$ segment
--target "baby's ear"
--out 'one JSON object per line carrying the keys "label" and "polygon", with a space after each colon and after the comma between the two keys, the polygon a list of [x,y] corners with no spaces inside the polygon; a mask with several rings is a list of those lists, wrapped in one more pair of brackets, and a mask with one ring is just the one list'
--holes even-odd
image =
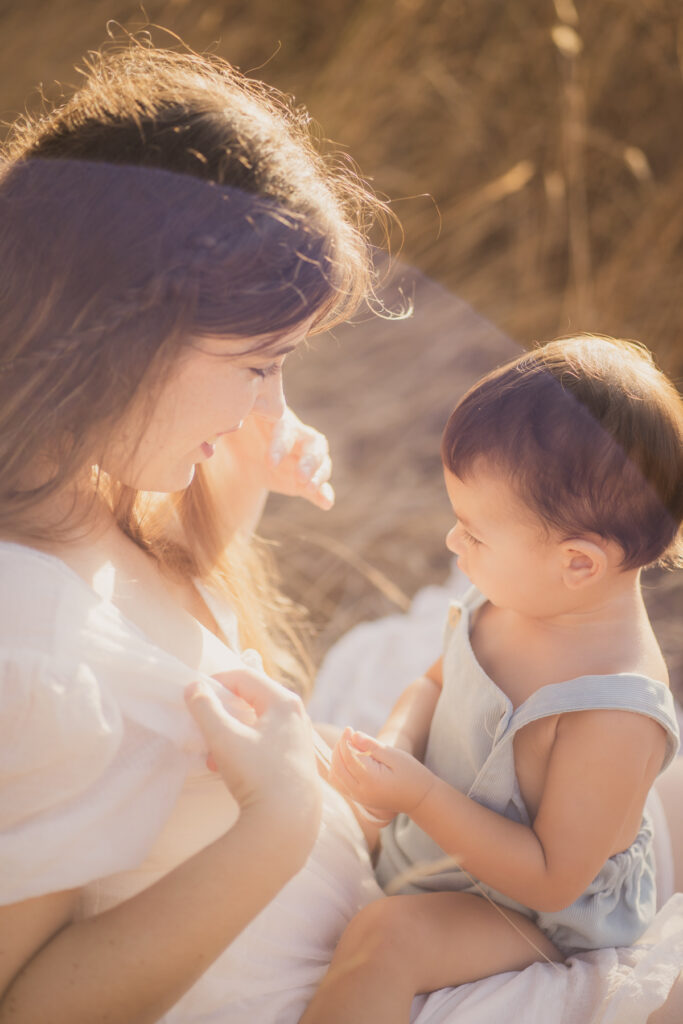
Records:
{"label": "baby's ear", "polygon": [[590,586],[602,579],[608,570],[609,558],[605,547],[598,538],[594,540],[583,537],[576,537],[563,541],[560,546],[562,579],[565,585],[570,589],[575,590],[585,586]]}

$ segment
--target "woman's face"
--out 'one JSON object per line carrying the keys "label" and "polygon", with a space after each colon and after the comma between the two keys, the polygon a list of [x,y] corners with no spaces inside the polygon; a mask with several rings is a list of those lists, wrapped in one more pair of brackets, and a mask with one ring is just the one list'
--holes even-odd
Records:
{"label": "woman's face", "polygon": [[140,490],[162,492],[182,490],[190,484],[196,464],[211,458],[216,437],[240,429],[243,421],[251,412],[275,421],[283,415],[285,408],[281,369],[286,355],[307,335],[311,319],[278,336],[265,351],[254,351],[265,339],[210,337],[197,338],[184,348],[163,384],[153,395],[141,394],[133,409],[125,418],[102,460],[101,468],[118,481]]}

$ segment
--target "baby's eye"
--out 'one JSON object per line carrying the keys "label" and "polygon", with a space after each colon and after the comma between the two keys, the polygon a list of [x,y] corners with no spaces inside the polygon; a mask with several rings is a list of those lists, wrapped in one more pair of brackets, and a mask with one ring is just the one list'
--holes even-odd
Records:
{"label": "baby's eye", "polygon": [[475,537],[468,531],[463,527],[463,538],[466,542],[474,545],[478,545],[483,543]]}

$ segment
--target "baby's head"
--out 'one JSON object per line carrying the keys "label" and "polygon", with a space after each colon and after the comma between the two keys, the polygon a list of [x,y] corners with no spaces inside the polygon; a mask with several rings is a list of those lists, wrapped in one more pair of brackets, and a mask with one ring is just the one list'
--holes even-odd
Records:
{"label": "baby's head", "polygon": [[[672,384],[655,366],[648,351],[634,343],[597,336],[582,336],[553,341],[529,352],[488,374],[466,393],[451,414],[442,438],[442,456],[452,501],[460,519],[467,518],[455,504],[463,501],[463,488],[475,482],[498,483],[500,494],[478,487],[477,513],[481,516],[516,518],[537,535],[539,545],[548,540],[562,543],[577,538],[615,554],[614,563],[624,572],[660,562],[680,565],[683,560],[683,401]],[[509,495],[508,509],[500,507],[501,494]],[[483,540],[464,530],[464,541]]]}

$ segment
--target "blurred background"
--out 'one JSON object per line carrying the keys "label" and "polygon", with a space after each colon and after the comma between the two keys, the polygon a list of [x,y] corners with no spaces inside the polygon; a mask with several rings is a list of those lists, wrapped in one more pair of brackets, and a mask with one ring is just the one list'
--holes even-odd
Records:
{"label": "blurred background", "polygon": [[[350,154],[392,206],[403,227],[402,251],[386,289],[387,301],[397,309],[409,298],[416,310],[410,319],[381,321],[366,312],[287,361],[288,399],[301,416],[328,433],[335,462],[336,509],[326,514],[299,504],[271,498],[261,532],[274,542],[286,589],[311,610],[316,631],[312,641],[315,660],[353,624],[408,608],[416,589],[446,579],[451,561],[443,543],[451,518],[442,483],[438,449],[440,434],[452,404],[475,377],[537,340],[584,329],[640,339],[655,352],[658,364],[683,385],[683,130],[683,6],[680,0],[195,0],[148,0],[145,6],[113,0],[0,0],[0,118],[5,123],[70,91],[80,78],[75,66],[105,41],[110,18],[132,31],[152,22],[198,51],[210,51],[286,92],[308,108],[326,145]],[[683,698],[683,573],[650,572],[646,576],[647,600],[679,694]],[[175,45],[171,35],[152,27],[157,45]]]}

